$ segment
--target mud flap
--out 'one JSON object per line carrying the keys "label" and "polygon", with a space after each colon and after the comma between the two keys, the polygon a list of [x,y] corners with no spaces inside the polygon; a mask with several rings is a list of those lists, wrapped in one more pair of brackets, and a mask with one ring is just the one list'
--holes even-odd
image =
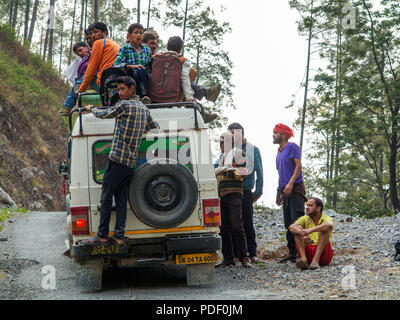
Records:
{"label": "mud flap", "polygon": [[95,259],[79,260],[74,258],[75,278],[75,286],[79,289],[84,292],[95,292],[101,290],[102,283],[103,263],[102,259]]}
{"label": "mud flap", "polygon": [[187,276],[187,285],[189,286],[193,286],[209,284],[214,284],[216,281],[215,269],[215,265],[212,263],[208,263],[206,264],[189,264],[186,266]]}

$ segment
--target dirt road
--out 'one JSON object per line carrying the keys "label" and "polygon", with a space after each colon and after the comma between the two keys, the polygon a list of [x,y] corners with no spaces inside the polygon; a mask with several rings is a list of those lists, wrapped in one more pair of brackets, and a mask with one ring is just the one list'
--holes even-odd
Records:
{"label": "dirt road", "polygon": [[[276,295],[269,292],[265,288],[245,279],[241,279],[227,269],[217,269],[217,284],[195,288],[187,287],[185,268],[176,266],[155,268],[131,268],[105,272],[103,278],[103,290],[98,293],[82,293],[74,288],[74,280],[72,260],[63,255],[67,248],[65,242],[67,238],[65,223],[65,212],[33,212],[15,219],[13,223],[7,224],[3,232],[9,240],[0,242],[0,299],[43,299],[96,300],[100,299],[117,300],[190,300],[277,299]],[[51,282],[54,274],[55,281]]]}
{"label": "dirt road", "polygon": [[260,254],[265,260],[249,269],[245,269],[240,266],[216,269],[216,284],[202,287],[187,287],[184,267],[172,266],[160,268],[130,268],[104,272],[102,292],[95,293],[83,293],[74,288],[74,278],[72,260],[63,255],[67,248],[65,243],[67,238],[64,212],[33,212],[13,219],[13,223],[6,223],[4,230],[0,234],[0,299],[65,300],[134,300],[141,301],[150,300],[167,301],[171,304],[173,300],[200,301],[237,300],[360,300],[381,299],[398,300],[400,293],[400,262],[394,260],[393,245],[399,234],[399,217],[376,218],[371,220],[355,218],[350,221],[348,216],[334,213],[335,226],[333,235],[334,257],[330,265],[316,270],[300,270],[292,263],[277,263],[278,259],[286,250],[281,213],[261,214],[255,215],[255,223]]}

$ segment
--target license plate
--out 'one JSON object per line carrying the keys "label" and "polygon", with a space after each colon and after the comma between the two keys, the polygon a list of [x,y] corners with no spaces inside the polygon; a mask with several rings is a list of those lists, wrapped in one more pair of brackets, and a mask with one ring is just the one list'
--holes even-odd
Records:
{"label": "license plate", "polygon": [[89,255],[94,256],[99,256],[116,255],[123,254],[125,250],[119,246],[117,246],[113,244],[110,244],[106,243],[108,244],[95,245],[91,247]]}
{"label": "license plate", "polygon": [[196,264],[213,263],[219,261],[219,258],[217,253],[202,253],[198,254],[194,254],[178,255],[176,257],[176,264]]}

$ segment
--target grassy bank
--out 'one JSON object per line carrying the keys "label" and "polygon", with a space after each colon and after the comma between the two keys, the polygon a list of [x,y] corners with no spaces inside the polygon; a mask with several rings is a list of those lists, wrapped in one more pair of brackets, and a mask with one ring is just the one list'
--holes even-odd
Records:
{"label": "grassy bank", "polygon": [[1,210],[0,208],[0,231],[2,231],[4,221],[11,218],[17,214],[18,213],[27,213],[27,210],[24,208],[10,209],[6,208],[2,208]]}

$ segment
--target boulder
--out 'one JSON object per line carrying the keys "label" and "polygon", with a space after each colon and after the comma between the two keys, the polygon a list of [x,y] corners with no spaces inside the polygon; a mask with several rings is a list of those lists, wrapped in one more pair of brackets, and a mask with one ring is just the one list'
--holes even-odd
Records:
{"label": "boulder", "polygon": [[5,206],[13,208],[16,208],[17,206],[10,196],[1,188],[0,189],[0,207]]}

